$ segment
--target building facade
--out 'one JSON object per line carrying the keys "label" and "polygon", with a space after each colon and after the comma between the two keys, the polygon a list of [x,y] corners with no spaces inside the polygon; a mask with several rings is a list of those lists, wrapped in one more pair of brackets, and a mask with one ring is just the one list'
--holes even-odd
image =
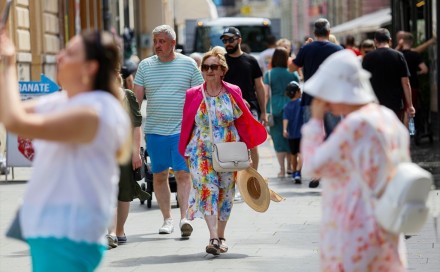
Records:
{"label": "building facade", "polygon": [[[133,30],[135,34],[135,42],[137,46],[137,53],[141,59],[152,54],[150,36],[155,26],[162,24],[173,25],[174,12],[173,8],[174,0],[150,0],[146,1],[124,0],[45,0],[38,1],[29,0],[17,0],[12,3],[8,27],[10,35],[16,46],[17,54],[18,77],[20,81],[39,81],[41,73],[56,81],[56,55],[75,34],[85,29],[103,29],[111,31],[116,34],[122,36],[125,28]],[[0,7],[4,6],[6,0],[0,0]]]}

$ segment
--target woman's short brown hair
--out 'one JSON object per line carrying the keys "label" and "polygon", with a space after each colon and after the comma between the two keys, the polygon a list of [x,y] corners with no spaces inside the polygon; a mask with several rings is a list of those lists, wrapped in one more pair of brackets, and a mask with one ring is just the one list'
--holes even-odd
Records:
{"label": "woman's short brown hair", "polygon": [[288,62],[288,51],[283,47],[277,47],[274,52],[272,58],[271,62],[272,68],[278,67],[287,68]]}

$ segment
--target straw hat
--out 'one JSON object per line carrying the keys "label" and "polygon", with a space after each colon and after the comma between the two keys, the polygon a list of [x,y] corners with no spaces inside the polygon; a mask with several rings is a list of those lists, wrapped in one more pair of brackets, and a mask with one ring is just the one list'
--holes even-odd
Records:
{"label": "straw hat", "polygon": [[359,105],[377,101],[376,97],[369,80],[371,74],[367,71],[363,69],[359,60],[351,50],[341,50],[331,55],[322,63],[317,71],[304,85],[304,91],[312,96],[334,103],[343,103],[353,105]]}
{"label": "straw hat", "polygon": [[246,169],[238,172],[237,177],[237,185],[241,195],[244,201],[247,205],[253,209],[258,212],[265,212],[268,208],[271,200],[277,202],[284,200],[284,198],[270,189],[269,188],[266,180],[253,168],[250,167]]}

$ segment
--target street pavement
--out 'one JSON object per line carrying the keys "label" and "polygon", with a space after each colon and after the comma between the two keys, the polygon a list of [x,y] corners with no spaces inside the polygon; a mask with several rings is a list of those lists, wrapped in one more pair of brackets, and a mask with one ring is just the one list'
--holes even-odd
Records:
{"label": "street pavement", "polygon": [[[194,221],[194,232],[189,240],[181,240],[178,225],[179,211],[173,196],[172,200],[175,231],[170,235],[159,235],[158,230],[163,220],[155,199],[151,209],[135,200],[131,205],[129,217],[126,224],[127,243],[107,252],[101,265],[98,270],[102,272],[119,271],[213,271],[217,272],[228,271],[248,272],[255,271],[319,271],[319,228],[321,213],[321,189],[309,189],[307,181],[295,186],[290,178],[275,178],[279,170],[271,142],[267,141],[260,149],[260,173],[269,179],[269,186],[287,199],[283,202],[277,203],[272,202],[267,212],[258,213],[249,208],[245,203],[235,203],[226,232],[226,237],[230,252],[216,257],[205,253],[205,247],[208,243],[209,234],[205,222],[199,219]],[[440,271],[440,242],[436,241],[432,218],[420,232],[407,240],[409,271],[431,272]],[[16,168],[15,173],[15,181],[3,182],[4,176],[0,176],[0,233],[4,233],[13,217],[26,185],[24,181],[29,177],[30,168]],[[7,271],[31,271],[28,247],[23,243],[8,239],[1,235],[0,240],[0,272]]]}

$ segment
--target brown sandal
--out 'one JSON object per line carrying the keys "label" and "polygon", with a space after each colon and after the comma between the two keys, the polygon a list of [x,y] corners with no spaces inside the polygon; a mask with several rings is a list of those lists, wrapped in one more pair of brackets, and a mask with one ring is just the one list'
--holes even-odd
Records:
{"label": "brown sandal", "polygon": [[215,238],[209,240],[209,243],[206,247],[206,253],[212,254],[215,255],[220,255],[220,246],[219,248],[220,243],[219,239]]}
{"label": "brown sandal", "polygon": [[219,244],[220,252],[221,253],[226,253],[228,251],[228,247],[226,243],[226,239],[224,238],[220,238],[219,236],[220,246]]}

